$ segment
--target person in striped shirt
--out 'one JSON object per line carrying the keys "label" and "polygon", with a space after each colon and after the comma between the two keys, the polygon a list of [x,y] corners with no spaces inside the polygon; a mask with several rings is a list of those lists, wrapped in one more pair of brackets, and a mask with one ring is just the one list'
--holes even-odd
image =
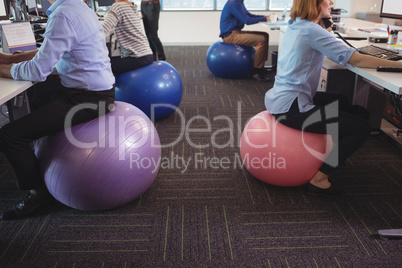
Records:
{"label": "person in striped shirt", "polygon": [[112,70],[114,74],[117,74],[140,68],[150,64],[153,62],[153,54],[148,42],[143,26],[140,15],[135,4],[125,0],[117,0],[110,8],[102,25],[106,37],[110,35],[114,30],[118,42],[120,43],[121,55],[116,57],[111,57]]}

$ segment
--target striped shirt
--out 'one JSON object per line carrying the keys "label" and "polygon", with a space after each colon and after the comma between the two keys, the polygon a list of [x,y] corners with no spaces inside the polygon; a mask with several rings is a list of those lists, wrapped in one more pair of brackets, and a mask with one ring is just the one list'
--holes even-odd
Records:
{"label": "striped shirt", "polygon": [[104,30],[105,36],[109,36],[114,29],[118,42],[120,43],[121,51],[121,58],[130,57],[142,57],[148,55],[152,55],[152,51],[150,47],[146,36],[144,30],[140,15],[135,4],[133,5],[123,2],[115,2],[110,8],[102,25]]}

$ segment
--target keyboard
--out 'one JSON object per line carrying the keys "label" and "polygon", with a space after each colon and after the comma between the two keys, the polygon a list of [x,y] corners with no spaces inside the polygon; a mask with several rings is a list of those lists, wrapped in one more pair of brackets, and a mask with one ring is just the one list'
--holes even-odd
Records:
{"label": "keyboard", "polygon": [[370,55],[378,58],[390,60],[395,61],[401,60],[402,59],[402,55],[398,52],[393,50],[383,48],[378,46],[370,45],[368,46],[366,46],[358,48],[358,49],[360,53]]}

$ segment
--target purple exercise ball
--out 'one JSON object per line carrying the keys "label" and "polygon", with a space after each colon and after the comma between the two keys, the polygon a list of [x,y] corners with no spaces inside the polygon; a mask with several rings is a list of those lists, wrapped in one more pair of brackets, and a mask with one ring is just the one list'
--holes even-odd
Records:
{"label": "purple exercise ball", "polygon": [[69,129],[45,137],[37,141],[35,149],[48,190],[56,199],[67,206],[81,210],[103,210],[115,208],[126,204],[141,196],[152,184],[159,170],[161,155],[161,150],[159,136],[152,122],[143,112],[131,104],[116,101],[114,109],[105,115],[91,121],[74,126]]}

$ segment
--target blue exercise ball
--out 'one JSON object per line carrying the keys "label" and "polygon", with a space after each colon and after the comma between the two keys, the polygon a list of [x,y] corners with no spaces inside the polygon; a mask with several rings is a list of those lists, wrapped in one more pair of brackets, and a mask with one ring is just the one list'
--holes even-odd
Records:
{"label": "blue exercise ball", "polygon": [[116,81],[115,96],[117,101],[123,101],[132,104],[140,109],[152,120],[157,120],[165,118],[175,112],[181,101],[182,97],[182,81],[180,76],[176,69],[169,63],[162,61],[156,61],[151,64],[144,67],[116,75]]}
{"label": "blue exercise ball", "polygon": [[254,66],[255,51],[253,47],[244,46],[229,44],[219,41],[217,41],[208,48],[207,55],[207,65],[210,71],[216,76],[224,78],[243,78],[248,76],[252,74]]}

